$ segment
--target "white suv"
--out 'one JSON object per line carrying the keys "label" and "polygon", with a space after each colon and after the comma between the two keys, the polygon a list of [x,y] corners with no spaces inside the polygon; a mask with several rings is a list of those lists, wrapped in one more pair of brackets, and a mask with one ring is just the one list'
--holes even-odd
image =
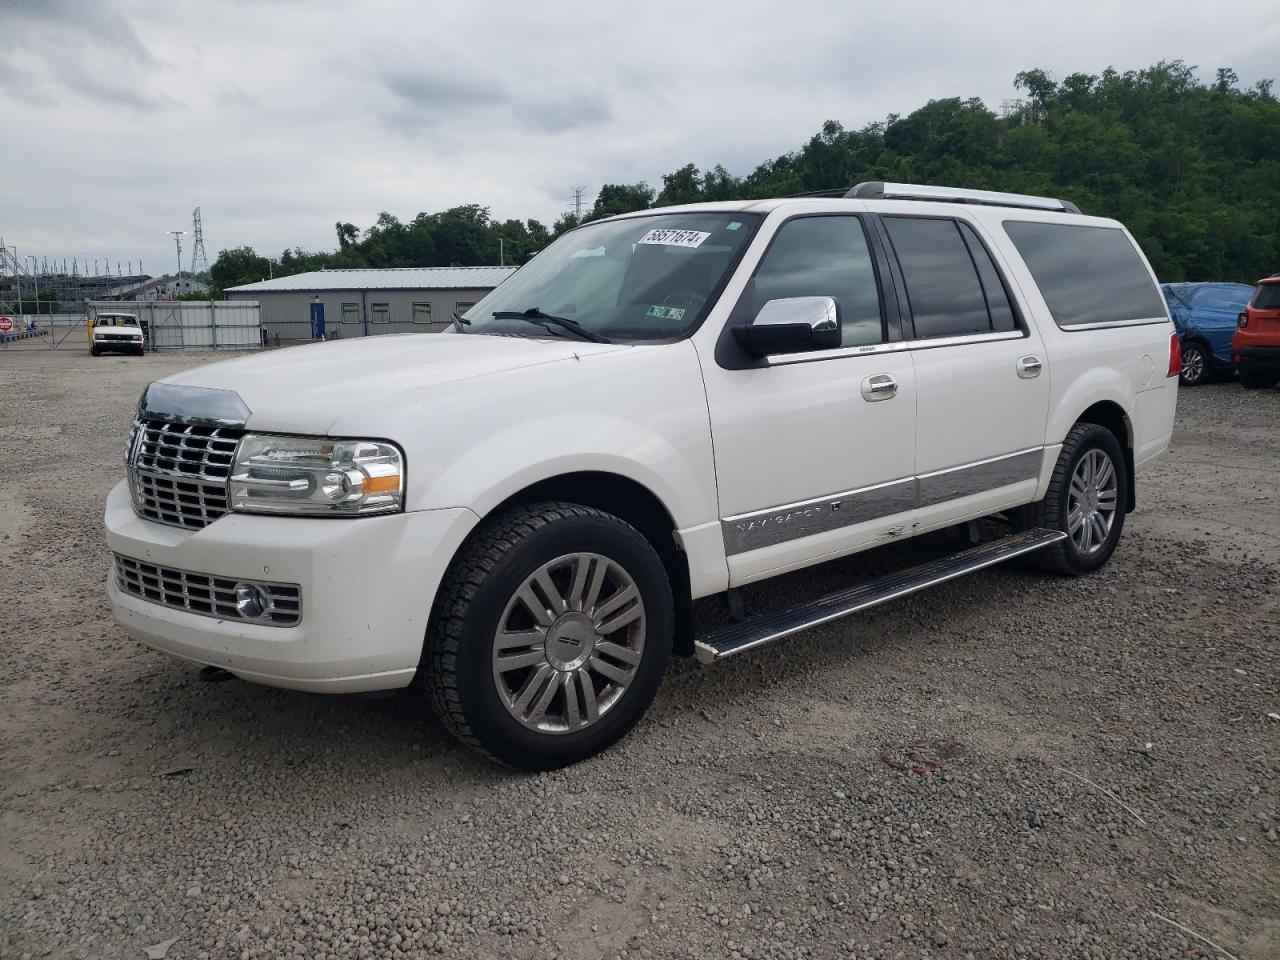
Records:
{"label": "white suv", "polygon": [[[1124,227],[1046,198],[874,182],[835,197],[706,204],[645,211],[588,224],[563,236],[476,305],[445,335],[382,336],[278,351],[200,368],[153,383],[142,396],[126,456],[128,479],[109,494],[105,527],[115,562],[108,589],[117,619],[131,635],[165,652],[260,683],[316,691],[368,691],[416,685],[460,739],[505,763],[534,769],[564,765],[606,748],[632,726],[651,703],[671,652],[713,661],[1019,554],[1065,575],[1094,571],[1111,556],[1134,500],[1134,470],[1166,449],[1175,415],[1179,342],[1149,265]],[[1010,532],[944,558],[782,610],[746,616],[737,587],[889,542],[994,515]],[[718,593],[729,599],[733,622],[709,635],[694,636],[691,602]]]}

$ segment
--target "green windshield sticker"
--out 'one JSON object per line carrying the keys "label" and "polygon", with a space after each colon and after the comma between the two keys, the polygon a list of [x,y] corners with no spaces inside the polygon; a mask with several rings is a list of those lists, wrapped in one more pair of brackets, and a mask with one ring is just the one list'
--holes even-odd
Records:
{"label": "green windshield sticker", "polygon": [[684,308],[678,308],[661,305],[653,305],[648,308],[645,316],[651,318],[679,321],[683,319],[685,312]]}
{"label": "green windshield sticker", "polygon": [[738,229],[742,226],[741,222],[734,221],[726,225],[726,230],[730,231],[734,231]]}

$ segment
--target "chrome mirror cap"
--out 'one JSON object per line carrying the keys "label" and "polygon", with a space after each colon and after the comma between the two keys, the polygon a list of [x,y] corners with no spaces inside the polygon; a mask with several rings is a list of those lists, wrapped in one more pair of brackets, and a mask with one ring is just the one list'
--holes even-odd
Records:
{"label": "chrome mirror cap", "polygon": [[733,326],[732,332],[739,345],[749,352],[759,356],[780,353],[833,348],[841,345],[841,317],[838,301],[828,296],[771,299],[763,305],[750,325]]}
{"label": "chrome mirror cap", "polygon": [[753,322],[753,326],[775,326],[797,324],[804,324],[815,334],[833,331],[838,333],[840,326],[838,305],[833,297],[818,296],[769,300],[763,305]]}

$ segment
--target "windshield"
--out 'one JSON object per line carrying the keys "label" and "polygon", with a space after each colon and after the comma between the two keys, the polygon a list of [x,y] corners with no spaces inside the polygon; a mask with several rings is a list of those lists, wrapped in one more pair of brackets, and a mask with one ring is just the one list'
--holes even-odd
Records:
{"label": "windshield", "polygon": [[566,320],[612,341],[677,339],[691,332],[701,321],[759,224],[759,214],[698,212],[647,216],[591,224],[565,234],[464,314],[468,332],[501,333],[582,339],[562,324],[526,320],[512,314],[542,313]]}

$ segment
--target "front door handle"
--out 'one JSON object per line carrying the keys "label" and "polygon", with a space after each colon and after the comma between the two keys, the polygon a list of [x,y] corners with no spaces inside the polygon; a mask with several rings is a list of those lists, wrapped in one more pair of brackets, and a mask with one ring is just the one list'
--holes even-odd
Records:
{"label": "front door handle", "polygon": [[1042,369],[1042,362],[1037,356],[1031,355],[1020,358],[1017,362],[1017,368],[1018,376],[1023,379],[1031,379],[1039,376]]}
{"label": "front door handle", "polygon": [[896,395],[898,388],[897,382],[892,376],[885,374],[880,374],[865,378],[861,384],[861,392],[864,399],[869,402],[875,402],[890,399]]}

